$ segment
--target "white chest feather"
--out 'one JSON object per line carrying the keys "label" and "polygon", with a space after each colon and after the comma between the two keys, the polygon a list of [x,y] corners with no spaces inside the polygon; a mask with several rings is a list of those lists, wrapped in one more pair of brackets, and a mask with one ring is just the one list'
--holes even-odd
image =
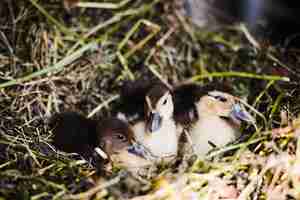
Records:
{"label": "white chest feather", "polygon": [[231,124],[224,120],[218,117],[207,117],[209,118],[202,119],[198,121],[190,132],[190,134],[193,145],[195,152],[198,156],[204,156],[214,147],[209,143],[211,143],[217,146],[217,147],[221,147],[235,140],[239,135],[239,134],[238,130],[231,125]]}
{"label": "white chest feather", "polygon": [[145,122],[140,122],[134,125],[133,128],[135,139],[149,150],[150,150],[153,155],[159,157],[164,157],[168,156],[175,155],[177,154],[178,144],[178,136],[175,123],[171,120],[169,121],[163,121],[162,126],[158,131],[152,133],[146,132],[145,126]]}

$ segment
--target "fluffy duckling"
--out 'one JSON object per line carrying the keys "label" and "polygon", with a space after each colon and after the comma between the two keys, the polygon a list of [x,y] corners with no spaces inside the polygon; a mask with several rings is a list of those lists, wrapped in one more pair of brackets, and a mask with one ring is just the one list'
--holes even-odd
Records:
{"label": "fluffy duckling", "polygon": [[210,91],[205,95],[201,97],[199,101],[195,103],[198,118],[192,125],[189,131],[193,147],[194,152],[199,156],[204,156],[214,147],[221,147],[237,139],[240,135],[239,129],[242,121],[253,121],[253,119],[249,113],[240,106],[235,97],[227,93],[222,92],[218,91]]}
{"label": "fluffy duckling", "polygon": [[175,122],[173,118],[174,107],[172,95],[170,90],[165,86],[161,84],[156,84],[147,93],[145,97],[145,103],[144,107],[145,111],[145,119],[138,122],[133,125],[133,129],[135,138],[138,143],[144,146],[150,157],[154,160],[158,160],[169,161],[176,157],[178,149],[178,143],[180,132],[180,128],[177,127]]}
{"label": "fluffy duckling", "polygon": [[51,125],[54,135],[54,143],[55,147],[63,151],[73,153],[77,153],[81,155],[86,159],[89,160],[93,157],[95,160],[95,155],[100,154],[101,158],[96,160],[101,162],[95,165],[102,165],[106,161],[112,161],[112,164],[119,163],[121,163],[121,167],[129,168],[132,167],[132,163],[136,163],[135,167],[149,165],[150,163],[140,156],[141,154],[139,150],[132,144],[133,140],[133,133],[129,124],[117,118],[110,118],[102,120],[100,123],[94,120],[88,119],[78,113],[72,112],[67,112],[54,115],[51,120],[50,127]]}

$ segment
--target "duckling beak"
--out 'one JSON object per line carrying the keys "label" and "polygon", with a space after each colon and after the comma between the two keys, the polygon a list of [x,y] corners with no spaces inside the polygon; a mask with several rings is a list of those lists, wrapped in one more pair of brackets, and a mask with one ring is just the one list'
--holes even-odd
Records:
{"label": "duckling beak", "polygon": [[238,122],[239,121],[253,122],[254,120],[252,116],[251,117],[250,113],[245,110],[240,104],[237,103],[233,105],[230,115],[230,118],[234,119],[233,120]]}
{"label": "duckling beak", "polygon": [[135,144],[132,145],[128,147],[127,151],[130,153],[140,157],[144,157],[145,153],[145,152],[141,145],[135,143]]}
{"label": "duckling beak", "polygon": [[150,114],[149,121],[149,131],[152,133],[158,130],[161,126],[162,119],[159,113],[155,113],[151,112]]}

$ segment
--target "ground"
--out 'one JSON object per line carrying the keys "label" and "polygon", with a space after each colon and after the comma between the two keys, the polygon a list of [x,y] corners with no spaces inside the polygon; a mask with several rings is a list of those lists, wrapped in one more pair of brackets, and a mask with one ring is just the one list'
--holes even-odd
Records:
{"label": "ground", "polygon": [[[0,199],[86,199],[90,197],[94,199],[124,199],[129,198],[146,199],[300,199],[299,189],[300,185],[299,118],[298,119],[300,97],[299,86],[299,50],[291,45],[286,45],[252,33],[244,24],[219,25],[213,29],[194,26],[184,14],[181,1],[140,0],[134,1],[124,0],[117,3],[95,4],[90,8],[76,7],[78,1],[64,0],[39,1],[33,0],[1,1],[0,6],[0,114]],[[184,164],[159,169],[155,177],[151,179],[133,177],[125,171],[119,170],[103,175],[95,181],[95,170],[77,156],[56,152],[51,145],[52,136],[47,126],[47,120],[54,113],[70,110],[79,112],[94,119],[114,115],[120,101],[118,94],[123,81],[138,79],[142,77],[154,78],[173,85],[187,81],[203,84],[217,82],[231,86],[235,94],[246,100],[259,113],[253,113],[256,119],[256,129],[252,126],[244,126],[243,137],[239,143],[228,146],[225,150],[230,150],[228,154],[213,153],[210,158],[204,161],[190,157]]]}

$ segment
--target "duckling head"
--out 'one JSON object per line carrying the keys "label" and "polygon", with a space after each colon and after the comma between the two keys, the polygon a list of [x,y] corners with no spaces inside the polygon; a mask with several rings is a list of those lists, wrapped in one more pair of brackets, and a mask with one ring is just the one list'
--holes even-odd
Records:
{"label": "duckling head", "polygon": [[145,97],[145,104],[146,122],[146,126],[147,130],[151,133],[158,131],[161,128],[163,121],[172,119],[174,110],[174,106],[171,91],[165,86],[160,84],[153,87],[152,87]]}
{"label": "duckling head", "polygon": [[[110,118],[112,119],[107,119],[103,121],[99,124],[97,128],[98,134],[97,133],[99,143],[98,148],[96,147],[95,149],[98,154],[104,158],[109,160],[114,163],[120,160],[124,160],[121,162],[126,163],[126,161],[131,162],[130,160],[124,159],[124,155],[130,159],[135,159],[139,160],[144,159],[145,151],[134,141],[133,132],[131,128],[128,123],[124,121],[117,118]],[[103,148],[103,152],[101,152]]]}
{"label": "duckling head", "polygon": [[144,157],[144,152],[140,145],[135,142],[133,136],[133,132],[131,128],[128,123],[124,121],[117,118],[112,118],[103,121],[97,128],[99,138],[97,139],[101,142],[99,144],[100,150],[95,148],[96,152],[101,155],[101,149],[103,149],[104,153],[107,158],[107,161],[110,161],[112,165],[120,167],[125,168],[130,171],[133,169],[138,169],[142,167],[151,165],[150,161],[146,160]]}
{"label": "duckling head", "polygon": [[131,129],[127,123],[117,118],[111,118],[109,119],[103,120],[97,127],[97,134],[99,146],[100,147],[109,155],[115,154],[118,153],[123,150],[129,148],[132,144],[133,137],[133,133]]}
{"label": "duckling head", "polygon": [[218,91],[211,91],[206,95],[200,98],[200,100],[197,104],[197,108],[198,114],[200,118],[203,117],[216,116],[227,119],[231,119],[234,123],[239,125],[242,121],[248,121],[246,122],[253,121],[253,120],[252,116],[239,104],[234,96],[230,94]]}

